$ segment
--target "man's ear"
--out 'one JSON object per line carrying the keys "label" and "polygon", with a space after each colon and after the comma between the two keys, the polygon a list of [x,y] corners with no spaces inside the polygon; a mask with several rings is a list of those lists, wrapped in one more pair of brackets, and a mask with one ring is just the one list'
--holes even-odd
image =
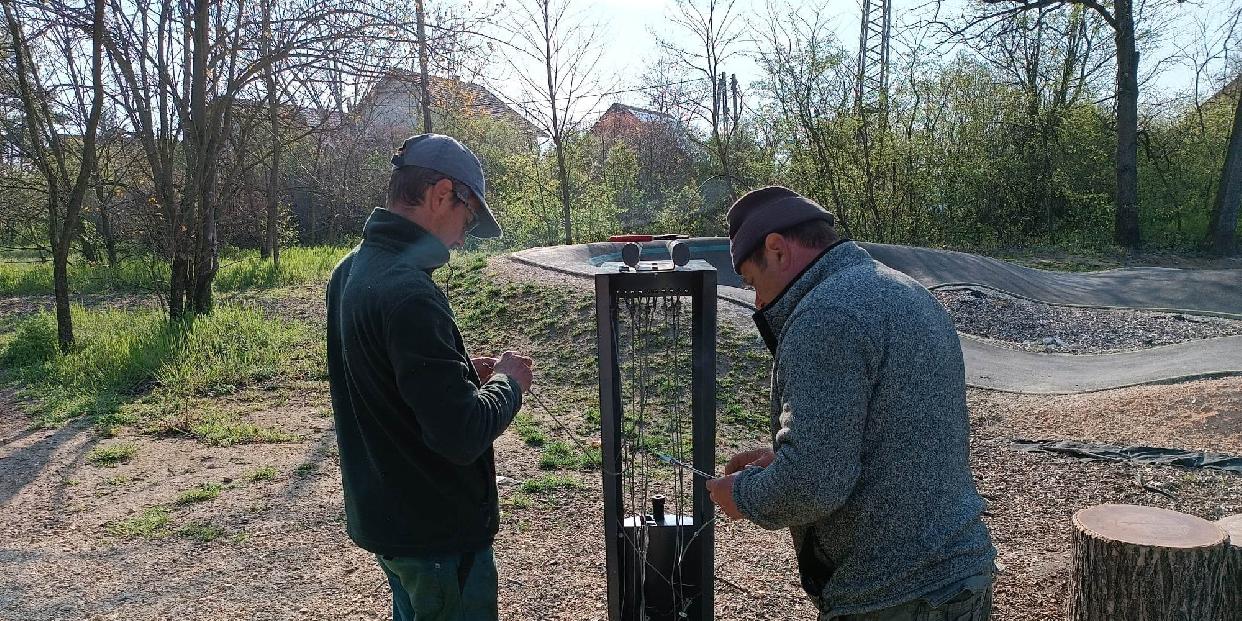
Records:
{"label": "man's ear", "polygon": [[444,178],[427,187],[426,193],[424,199],[425,204],[436,206],[437,212],[447,199],[451,204],[453,189],[453,185],[451,179]]}
{"label": "man's ear", "polygon": [[783,236],[778,233],[768,233],[764,239],[764,248],[769,254],[769,262],[775,261],[777,267],[784,268],[790,259],[788,243]]}

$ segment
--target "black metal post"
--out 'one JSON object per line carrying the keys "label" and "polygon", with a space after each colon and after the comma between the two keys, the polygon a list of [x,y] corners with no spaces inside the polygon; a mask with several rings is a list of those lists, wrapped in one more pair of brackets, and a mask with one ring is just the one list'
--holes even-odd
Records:
{"label": "black metal post", "polygon": [[[675,618],[711,621],[714,616],[713,508],[701,475],[692,475],[692,518],[673,516],[671,525],[650,516],[626,515],[622,491],[624,461],[622,431],[625,409],[621,389],[619,339],[616,333],[618,301],[625,298],[674,296],[691,298],[691,348],[692,352],[691,399],[693,466],[700,471],[714,473],[715,461],[716,271],[710,264],[698,259],[677,267],[669,260],[666,265],[627,266],[621,263],[605,263],[596,274],[597,350],[599,366],[605,536],[609,620],[614,621],[637,621],[664,618],[665,611],[635,610],[636,594],[624,592],[638,582],[627,578],[643,568],[634,565],[672,557],[683,569],[685,591],[690,592],[687,618],[676,614]],[[627,540],[625,531],[638,532],[638,524],[646,524],[649,543],[662,547],[650,557],[635,554],[633,539]],[[666,593],[652,593],[647,585],[642,585],[654,601]],[[669,595],[684,585],[667,585]],[[692,529],[692,537],[677,536]],[[642,513],[634,507],[627,508],[632,513]]]}

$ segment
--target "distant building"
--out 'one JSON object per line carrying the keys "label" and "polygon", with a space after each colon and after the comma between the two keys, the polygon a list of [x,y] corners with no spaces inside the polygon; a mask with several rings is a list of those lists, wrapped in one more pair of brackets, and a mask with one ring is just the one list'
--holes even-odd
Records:
{"label": "distant building", "polygon": [[[392,71],[376,82],[355,107],[359,122],[370,129],[381,131],[390,130],[396,135],[407,136],[420,130],[423,125],[421,83],[420,73],[405,71]],[[510,107],[485,87],[469,82],[437,76],[429,76],[429,92],[433,118],[433,128],[450,113],[456,114],[465,111],[476,112],[511,126],[521,135],[534,141],[544,134],[528,119]]]}
{"label": "distant building", "polygon": [[618,142],[633,151],[639,165],[637,182],[641,203],[621,215],[627,229],[638,230],[648,225],[656,210],[664,206],[670,195],[685,187],[693,177],[695,151],[686,128],[679,120],[668,114],[615,102],[593,125],[590,132],[600,140],[602,160]]}
{"label": "distant building", "polygon": [[1234,105],[1234,99],[1242,95],[1242,74],[1240,74],[1231,81],[1219,91],[1213,95],[1205,102],[1204,106],[1209,106],[1214,105],[1218,102],[1227,102],[1230,106]]}

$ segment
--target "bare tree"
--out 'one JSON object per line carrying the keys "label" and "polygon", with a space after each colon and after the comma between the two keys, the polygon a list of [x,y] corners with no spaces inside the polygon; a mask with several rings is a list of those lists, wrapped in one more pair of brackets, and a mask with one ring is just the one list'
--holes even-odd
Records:
{"label": "bare tree", "polygon": [[[53,256],[53,273],[58,342],[62,351],[68,351],[75,341],[69,303],[68,260],[73,242],[77,239],[83,202],[90,185],[95,165],[97,132],[105,96],[102,80],[102,44],[105,24],[104,0],[97,0],[89,13],[75,7],[59,4],[18,5],[17,0],[2,0],[2,5],[9,35],[18,91],[23,106],[25,134],[23,144],[26,156],[40,172],[46,184],[48,234]],[[82,129],[81,137],[66,135],[63,111],[70,112]],[[63,58],[63,65],[50,63],[53,57]],[[52,80],[62,81],[66,88],[56,88]],[[89,83],[82,74],[83,69],[90,72]],[[35,34],[28,34],[26,25],[32,25]]]}
{"label": "bare tree", "polygon": [[733,197],[739,184],[733,159],[733,144],[739,127],[741,99],[736,77],[729,81],[726,68],[728,61],[737,56],[742,32],[735,9],[735,0],[676,0],[667,20],[688,35],[694,42],[693,46],[686,45],[677,40],[657,36],[657,43],[662,51],[683,73],[700,79],[699,95],[691,104],[690,110],[693,116],[706,122],[710,131],[709,141],[719,167],[718,174],[727,184],[727,196]]}
{"label": "bare tree", "polygon": [[571,132],[577,128],[583,114],[598,103],[601,96],[596,71],[602,53],[598,27],[589,23],[575,9],[574,0],[527,0],[517,4],[508,27],[513,36],[512,47],[521,54],[512,61],[513,69],[522,85],[525,101],[516,104],[551,138],[556,153],[564,244],[571,244],[574,240],[570,178],[566,160],[566,140]]}
{"label": "bare tree", "polygon": [[767,19],[754,28],[758,43],[757,60],[767,76],[762,84],[769,92],[773,108],[769,114],[784,123],[793,140],[790,149],[805,149],[813,166],[813,174],[807,175],[808,191],[833,207],[838,220],[847,234],[853,235],[854,211],[847,198],[849,146],[832,124],[851,115],[851,101],[855,68],[850,64],[849,56],[828,27],[828,20],[824,6],[796,7],[781,3],[771,3],[767,8]]}
{"label": "bare tree", "polygon": [[[212,306],[212,283],[219,265],[217,251],[217,208],[220,154],[233,122],[238,100],[248,92],[263,92],[264,77],[280,71],[294,73],[319,66],[334,58],[348,64],[348,57],[342,59],[342,43],[399,29],[377,17],[384,14],[362,2],[338,0],[292,0],[255,5],[227,0],[192,0],[186,8],[171,0],[112,0],[112,12],[118,18],[105,43],[119,88],[119,100],[130,125],[146,152],[156,199],[167,230],[166,253],[170,257],[169,312],[174,319],[188,312],[209,312]],[[271,103],[274,96],[270,87],[264,97]]]}

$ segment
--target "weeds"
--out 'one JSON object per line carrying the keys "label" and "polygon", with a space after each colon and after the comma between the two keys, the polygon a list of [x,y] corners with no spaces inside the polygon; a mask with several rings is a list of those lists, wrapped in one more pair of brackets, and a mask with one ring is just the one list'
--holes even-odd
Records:
{"label": "weeds", "polygon": [[224,530],[221,528],[212,524],[204,522],[193,522],[178,530],[178,535],[201,543],[207,543],[216,540],[224,534]]}
{"label": "weeds", "polygon": [[545,494],[553,491],[562,490],[573,490],[585,488],[582,484],[575,479],[567,475],[555,474],[546,474],[522,482],[519,488],[521,492],[529,494]]}
{"label": "weeds", "polygon": [[223,488],[221,484],[208,482],[210,483],[203,483],[179,495],[175,502],[179,505],[185,505],[208,501],[217,498],[220,494]]}
{"label": "weeds", "polygon": [[531,416],[525,413],[520,413],[513,419],[513,426],[517,432],[520,439],[529,446],[536,447],[542,446],[546,443],[547,439],[545,435]]}
{"label": "weeds", "polygon": [[0,366],[11,370],[7,377],[23,385],[23,396],[32,399],[39,424],[52,427],[79,415],[91,415],[104,430],[134,422],[121,408],[142,394],[152,393],[164,400],[233,392],[242,386],[284,375],[305,375],[320,362],[290,355],[316,338],[301,324],[265,318],[256,310],[223,306],[211,314],[173,323],[155,311],[88,310],[76,305],[72,308],[77,344],[68,354],[61,354],[56,347],[55,320],[51,313],[41,313],[18,325],[15,336],[0,354]]}
{"label": "weeds", "polygon": [[157,506],[146,509],[141,514],[128,518],[107,523],[105,527],[106,532],[113,536],[129,538],[153,538],[165,536],[168,532],[170,518],[168,510],[163,507]]}
{"label": "weeds", "polygon": [[137,447],[133,444],[129,443],[122,443],[104,447],[99,447],[94,449],[88,453],[86,458],[89,463],[98,466],[113,467],[121,463],[129,461],[137,451]]}
{"label": "weeds", "polygon": [[252,483],[263,481],[268,481],[276,479],[280,472],[275,467],[269,466],[264,466],[246,475],[246,480]]}

